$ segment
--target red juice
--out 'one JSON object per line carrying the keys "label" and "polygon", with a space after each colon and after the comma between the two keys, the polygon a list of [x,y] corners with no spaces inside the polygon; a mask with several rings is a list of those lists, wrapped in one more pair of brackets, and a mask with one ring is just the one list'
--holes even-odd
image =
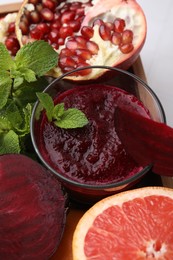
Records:
{"label": "red juice", "polygon": [[134,175],[143,169],[137,164],[125,150],[120,140],[117,135],[114,123],[115,110],[119,106],[125,106],[132,110],[149,117],[149,113],[142,103],[134,96],[121,89],[106,85],[91,85],[89,86],[78,86],[61,94],[54,100],[55,104],[60,103],[64,103],[66,109],[74,107],[79,109],[84,112],[90,122],[82,128],[72,129],[62,129],[54,125],[54,122],[48,122],[45,112],[43,112],[39,132],[37,135],[38,141],[38,147],[43,158],[50,166],[60,174],[69,179],[79,183],[84,183],[90,185],[109,184],[124,180]]}

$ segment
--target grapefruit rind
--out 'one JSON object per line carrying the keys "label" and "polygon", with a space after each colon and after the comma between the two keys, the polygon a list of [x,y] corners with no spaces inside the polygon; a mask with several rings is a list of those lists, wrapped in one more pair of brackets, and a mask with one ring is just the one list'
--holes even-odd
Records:
{"label": "grapefruit rind", "polygon": [[[170,200],[171,198],[172,208],[173,208],[173,190],[169,188],[163,187],[143,187],[145,188],[140,188],[128,191],[122,192],[106,198],[98,202],[87,211],[79,221],[76,227],[73,237],[72,245],[73,255],[73,260],[99,259],[103,258],[93,258],[87,257],[84,251],[85,239],[86,235],[92,226],[97,216],[101,214],[110,207],[117,206],[122,207],[123,203],[135,200],[136,199],[143,199],[149,196],[159,196],[168,198]],[[164,242],[162,246],[160,244],[160,251],[155,253],[156,259],[170,259],[171,256],[173,260],[173,249],[168,248]],[[152,251],[157,241],[152,240],[145,244],[145,250],[149,250],[148,251],[150,255],[150,252],[152,257],[153,251]],[[140,251],[139,259],[146,259],[146,255],[143,255]],[[161,257],[165,257],[160,254],[167,254],[167,258],[159,258]],[[105,256],[104,260],[105,259],[109,259],[109,256]],[[126,259],[132,259],[130,255]],[[126,244],[123,249],[126,250]],[[123,258],[114,258],[120,260]],[[171,213],[173,216],[173,209]],[[165,232],[163,224],[163,231]],[[168,224],[167,229],[170,228]],[[156,213],[158,210],[156,207]],[[146,223],[148,229],[148,223]],[[173,241],[173,236],[172,239]]]}

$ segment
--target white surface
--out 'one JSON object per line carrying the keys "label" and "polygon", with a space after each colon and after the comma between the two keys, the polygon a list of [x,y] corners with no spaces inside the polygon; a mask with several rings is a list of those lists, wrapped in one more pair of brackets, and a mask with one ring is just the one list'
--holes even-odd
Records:
{"label": "white surface", "polygon": [[172,17],[173,11],[173,0],[163,0],[165,1],[157,0],[137,0],[143,9],[147,19],[148,29],[147,38],[145,44],[141,53],[141,57],[147,78],[148,84],[154,91],[157,95],[161,102],[164,108],[167,120],[167,124],[173,127],[173,50],[173,36],[172,32],[173,26],[173,21]]}
{"label": "white surface", "polygon": [[[137,0],[143,9],[146,16],[148,27],[147,38],[145,44],[141,53],[141,57],[149,86],[154,90],[161,102],[164,108],[167,120],[167,124],[173,127],[173,63],[173,33],[172,35],[173,21],[172,17],[173,11],[173,0],[163,0],[165,1],[157,0]],[[0,0],[0,4],[16,2],[20,2],[22,0]]]}

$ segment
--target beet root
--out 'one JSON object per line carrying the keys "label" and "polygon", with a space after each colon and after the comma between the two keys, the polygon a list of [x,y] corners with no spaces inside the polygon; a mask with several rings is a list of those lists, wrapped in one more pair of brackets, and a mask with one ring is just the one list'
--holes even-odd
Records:
{"label": "beet root", "polygon": [[61,239],[63,233],[66,217],[66,196],[58,180],[53,175],[37,162],[23,155],[17,154],[8,154],[0,156],[0,259],[4,259],[8,260],[19,259],[41,260],[48,259],[55,251]]}

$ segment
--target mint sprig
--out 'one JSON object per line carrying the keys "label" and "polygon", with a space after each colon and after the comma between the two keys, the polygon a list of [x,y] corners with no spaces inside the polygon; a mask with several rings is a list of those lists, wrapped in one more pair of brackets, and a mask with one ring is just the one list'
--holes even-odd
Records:
{"label": "mint sprig", "polygon": [[4,44],[0,43],[0,114],[0,154],[9,153],[16,153],[23,152],[25,140],[30,132],[30,119],[33,105],[37,99],[36,92],[41,91],[47,86],[48,82],[44,76],[48,71],[56,66],[58,61],[58,54],[54,50],[47,42],[40,40],[32,43],[28,43],[19,50],[14,58],[11,57]]}
{"label": "mint sprig", "polygon": [[46,114],[48,119],[48,121],[53,121],[55,125],[61,128],[68,129],[80,128],[88,124],[88,120],[85,114],[80,110],[76,108],[70,108],[66,110],[65,111],[64,103],[61,103],[54,105],[53,99],[49,96],[49,94],[42,92],[44,93],[37,93],[37,96],[44,109],[46,110]]}

